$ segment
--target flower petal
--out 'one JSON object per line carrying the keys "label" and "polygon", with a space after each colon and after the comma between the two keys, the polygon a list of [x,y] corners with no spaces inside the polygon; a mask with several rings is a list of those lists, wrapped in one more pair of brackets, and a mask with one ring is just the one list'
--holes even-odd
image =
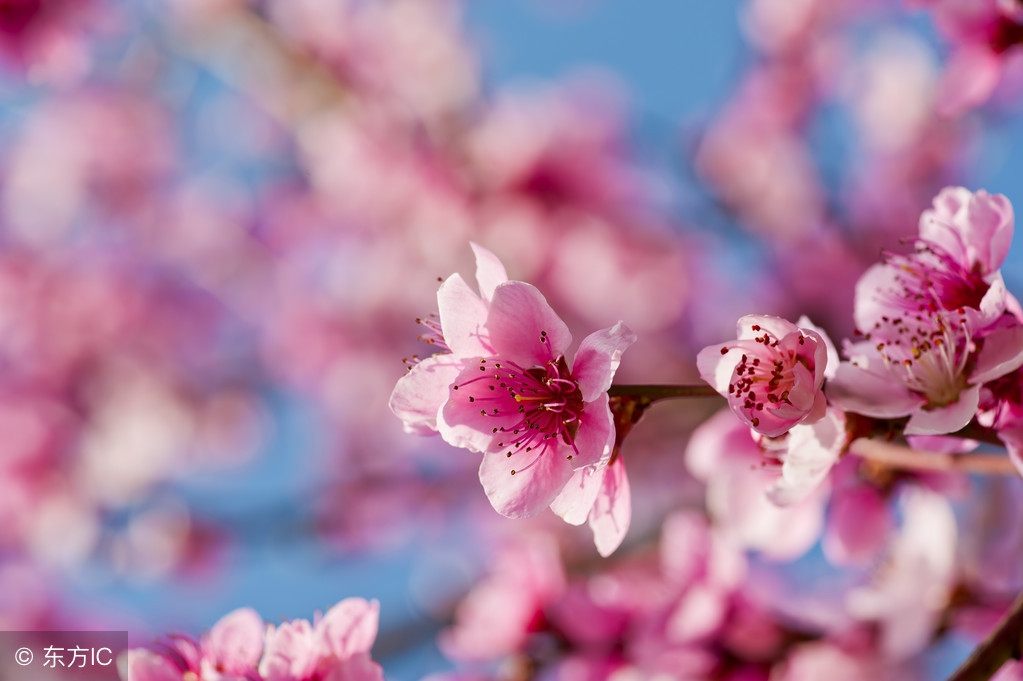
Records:
{"label": "flower petal", "polygon": [[339,659],[345,659],[358,653],[369,652],[377,635],[379,618],[379,604],[376,600],[368,601],[361,598],[348,598],[341,601],[331,608],[316,625],[316,631],[325,650]]}
{"label": "flower petal", "polygon": [[881,374],[858,367],[848,362],[843,362],[839,366],[834,377],[827,382],[826,391],[829,402],[840,409],[877,418],[890,418],[908,415],[925,403],[926,399],[910,391],[885,373]]}
{"label": "flower petal", "polygon": [[417,434],[429,434],[437,432],[437,423],[438,413],[448,398],[449,388],[463,368],[464,362],[450,354],[442,354],[424,359],[413,367],[408,373],[398,380],[389,400],[389,406],[392,412],[402,420],[405,432]]}
{"label": "flower petal", "polygon": [[971,384],[981,384],[1002,376],[1020,367],[1023,363],[1023,327],[1016,325],[1006,328],[998,329],[983,337],[983,347],[977,352],[975,369],[970,377]]}
{"label": "flower petal", "polygon": [[600,555],[606,558],[619,547],[627,532],[631,519],[631,500],[630,489],[623,458],[619,457],[606,467],[598,495],[589,516],[589,524],[593,532],[595,545]]}
{"label": "flower petal", "polygon": [[532,285],[516,281],[509,281],[497,286],[491,301],[487,325],[495,350],[495,355],[514,361],[527,368],[531,365],[544,365],[550,360],[564,354],[571,342],[571,335],[567,326],[554,311],[540,292]]}
{"label": "flower petal", "polygon": [[967,425],[976,414],[979,403],[979,386],[972,386],[960,392],[957,401],[942,407],[927,409],[919,409],[913,413],[904,430],[905,435],[938,435],[956,432]]}
{"label": "flower petal", "polygon": [[263,621],[256,611],[250,608],[240,608],[222,617],[211,629],[203,639],[202,646],[205,655],[214,664],[229,674],[242,674],[254,668],[257,664],[263,651]]}
{"label": "flower petal", "polygon": [[469,243],[475,255],[476,261],[476,277],[481,296],[486,301],[490,301],[497,286],[509,280],[506,271],[500,260],[491,251],[473,242]]}
{"label": "flower petal", "polygon": [[572,525],[580,525],[586,521],[601,488],[606,467],[596,466],[588,466],[576,470],[567,484],[551,505],[552,511],[566,522]]}
{"label": "flower petal", "polygon": [[740,318],[736,324],[738,340],[750,340],[762,335],[765,331],[780,339],[791,333],[797,331],[797,327],[789,321],[780,317],[765,315],[747,315]]}
{"label": "flower petal", "polygon": [[728,397],[728,387],[732,380],[735,368],[738,364],[743,353],[741,348],[736,347],[734,342],[719,344],[705,347],[697,354],[697,368],[702,379],[723,396]]}
{"label": "flower petal", "polygon": [[844,413],[837,409],[829,409],[825,417],[812,425],[796,425],[788,432],[787,449],[782,466],[782,476],[767,489],[768,498],[780,506],[795,504],[806,498],[826,477],[840,454],[846,438]]}
{"label": "flower petal", "polygon": [[454,355],[464,357],[481,356],[493,354],[488,341],[485,327],[488,311],[486,303],[472,290],[458,273],[449,276],[438,289],[438,311],[445,342]]}
{"label": "flower petal", "polygon": [[884,497],[873,486],[858,484],[836,488],[832,496],[825,533],[822,540],[822,547],[829,562],[837,566],[858,567],[869,565],[886,546],[894,525],[892,514]]}
{"label": "flower petal", "polygon": [[592,402],[599,394],[608,390],[623,353],[638,337],[620,321],[613,326],[593,333],[584,338],[577,352],[573,365],[572,373],[580,389],[584,402]]}
{"label": "flower petal", "polygon": [[[573,467],[556,444],[546,451],[539,453],[521,451],[509,458],[504,451],[485,452],[479,471],[479,476],[485,492],[495,510],[509,518],[523,518],[535,516],[550,505],[573,475]],[[535,456],[532,460],[523,457]]]}

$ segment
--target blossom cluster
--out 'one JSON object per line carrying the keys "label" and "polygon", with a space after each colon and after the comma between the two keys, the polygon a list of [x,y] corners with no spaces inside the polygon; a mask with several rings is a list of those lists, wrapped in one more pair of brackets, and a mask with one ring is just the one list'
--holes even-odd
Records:
{"label": "blossom cluster", "polygon": [[311,623],[301,619],[285,622],[279,625],[265,624],[252,608],[242,608],[225,615],[199,640],[183,636],[171,637],[165,643],[149,648],[134,648],[123,653],[118,660],[118,670],[123,681],[167,681],[182,679],[201,681],[227,681],[244,679],[248,681],[383,681],[382,668],[370,658],[370,651],[377,633],[379,604],[358,598],[350,598],[341,601]]}

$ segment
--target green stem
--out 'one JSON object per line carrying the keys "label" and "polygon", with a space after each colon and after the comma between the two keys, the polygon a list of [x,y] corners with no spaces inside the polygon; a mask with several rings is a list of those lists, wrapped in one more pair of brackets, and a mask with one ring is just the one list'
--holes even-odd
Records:
{"label": "green stem", "polygon": [[617,384],[611,386],[608,392],[610,397],[644,397],[653,400],[672,398],[707,397],[718,397],[719,395],[713,388],[706,384],[686,385],[652,385],[648,384],[630,385]]}

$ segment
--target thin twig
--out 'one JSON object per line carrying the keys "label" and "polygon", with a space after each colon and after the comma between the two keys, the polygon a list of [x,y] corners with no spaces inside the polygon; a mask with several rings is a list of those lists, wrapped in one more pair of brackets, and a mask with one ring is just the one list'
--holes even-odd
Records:
{"label": "thin twig", "polygon": [[848,451],[852,454],[896,468],[933,471],[974,473],[990,475],[1020,475],[1008,456],[997,454],[953,454],[921,450],[899,445],[861,437],[851,443]]}
{"label": "thin twig", "polygon": [[1020,660],[1023,644],[1023,594],[1017,599],[1008,613],[999,623],[993,632],[978,646],[964,663],[949,677],[948,681],[987,681],[1010,659]]}
{"label": "thin twig", "polygon": [[654,400],[670,398],[709,397],[718,397],[719,395],[713,388],[706,384],[686,385],[619,385],[611,385],[608,392],[611,397],[645,397]]}

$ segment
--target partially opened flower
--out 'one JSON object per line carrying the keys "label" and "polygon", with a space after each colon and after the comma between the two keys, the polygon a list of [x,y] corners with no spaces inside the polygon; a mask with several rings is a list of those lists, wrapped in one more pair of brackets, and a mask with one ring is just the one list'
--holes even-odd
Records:
{"label": "partially opened flower", "polygon": [[829,345],[825,337],[804,318],[798,326],[778,317],[762,315],[746,315],[737,321],[738,340],[710,346],[698,353],[697,364],[701,377],[727,399],[732,410],[742,421],[761,434],[770,437],[780,436],[797,424],[818,422],[825,415],[826,403],[822,388],[828,363]]}
{"label": "partially opened flower", "polygon": [[494,508],[508,517],[527,517],[537,514],[552,503],[579,468],[607,465],[616,436],[607,393],[624,350],[635,340],[635,335],[621,323],[585,337],[572,364],[565,355],[572,338],[568,329],[536,288],[523,282],[510,281],[496,286],[485,327],[493,353],[468,364],[455,378],[437,424],[447,443],[484,453],[479,477]]}

